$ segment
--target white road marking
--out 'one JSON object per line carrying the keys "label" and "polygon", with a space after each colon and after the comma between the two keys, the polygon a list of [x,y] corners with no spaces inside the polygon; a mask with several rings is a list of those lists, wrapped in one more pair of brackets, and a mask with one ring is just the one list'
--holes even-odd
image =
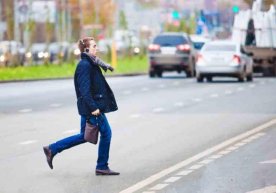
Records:
{"label": "white road marking", "polygon": [[182,178],[180,177],[171,177],[169,178],[163,182],[167,183],[171,183],[175,182],[180,179]]}
{"label": "white road marking", "polygon": [[144,92],[145,92],[149,90],[149,88],[145,87],[144,87],[140,90]]}
{"label": "white road marking", "polygon": [[185,176],[193,172],[193,170],[184,170],[180,172],[175,175]]}
{"label": "white road marking", "polygon": [[129,116],[132,118],[140,118],[141,116],[141,114],[133,114]]}
{"label": "white road marking", "polygon": [[204,165],[200,164],[197,164],[192,166],[188,169],[192,170],[196,170],[202,167]]}
{"label": "white road marking", "polygon": [[238,142],[246,138],[264,130],[275,124],[276,124],[276,119],[274,119],[257,127],[251,130],[241,134],[237,136],[227,140],[217,145],[191,157],[176,164],[157,173],[131,186],[126,189],[121,191],[120,193],[132,193],[143,188],[164,177],[192,163],[212,154],[218,151],[228,147],[228,146]]}
{"label": "white road marking", "polygon": [[237,147],[234,146],[232,146],[228,148],[225,150],[233,151],[239,148],[240,147],[235,146]]}
{"label": "white road marking", "polygon": [[259,189],[248,192],[246,193],[275,193],[276,191],[276,186],[269,186]]}
{"label": "white road marking", "polygon": [[198,163],[202,164],[205,164],[206,165],[214,161],[213,159],[206,159],[204,160]]}
{"label": "white road marking", "polygon": [[160,190],[166,187],[167,186],[169,185],[167,184],[157,184],[157,185],[149,189],[152,190]]}
{"label": "white road marking", "polygon": [[157,88],[163,88],[167,87],[163,84],[161,84],[157,86],[159,87]]}
{"label": "white road marking", "polygon": [[195,98],[191,100],[193,100],[193,101],[197,102],[201,102],[203,100],[200,98]]}
{"label": "white road marking", "polygon": [[240,147],[246,145],[248,143],[242,142],[235,144],[234,147]]}
{"label": "white road marking", "polygon": [[232,94],[234,92],[230,90],[226,90],[225,93],[227,95]]}
{"label": "white road marking", "polygon": [[58,103],[54,103],[49,105],[50,107],[54,107],[54,108],[62,106],[62,104]]}
{"label": "white road marking", "polygon": [[253,84],[250,84],[249,87],[251,88],[253,88],[257,85]]}
{"label": "white road marking", "polygon": [[260,162],[258,163],[262,164],[276,164],[276,159],[272,160],[271,160]]}
{"label": "white road marking", "polygon": [[32,144],[37,142],[37,140],[27,140],[29,141],[25,141],[18,143],[21,145],[27,145]]}
{"label": "white road marking", "polygon": [[174,87],[175,86],[179,85],[179,81],[174,81],[176,82],[173,82]]}
{"label": "white road marking", "polygon": [[78,132],[78,130],[66,130],[68,131],[64,131],[63,134],[70,134]]}
{"label": "white road marking", "polygon": [[217,154],[223,155],[226,155],[230,153],[232,151],[226,150],[222,151]]}
{"label": "white road marking", "polygon": [[145,191],[147,192],[142,192],[145,193],[157,193],[154,191]]}
{"label": "white road marking", "polygon": [[133,92],[128,90],[123,92],[124,95],[128,95],[132,93]]}
{"label": "white road marking", "polygon": [[181,107],[185,104],[182,102],[176,102],[174,105],[174,106]]}
{"label": "white road marking", "polygon": [[208,158],[213,159],[217,159],[222,157],[223,155],[216,154],[216,155],[211,156]]}
{"label": "white road marking", "polygon": [[153,109],[154,114],[155,113],[162,112],[164,111],[164,108],[160,108],[162,107]]}
{"label": "white road marking", "polygon": [[209,96],[212,98],[218,98],[220,96],[217,94],[213,94]]}
{"label": "white road marking", "polygon": [[237,91],[243,91],[245,89],[243,87],[239,87],[238,86]]}
{"label": "white road marking", "polygon": [[20,109],[22,110],[18,110],[18,112],[23,113],[27,113],[32,111],[32,109]]}

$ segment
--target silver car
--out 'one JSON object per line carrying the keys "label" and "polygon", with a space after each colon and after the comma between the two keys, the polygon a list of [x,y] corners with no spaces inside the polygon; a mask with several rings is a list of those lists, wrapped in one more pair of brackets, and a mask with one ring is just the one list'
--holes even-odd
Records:
{"label": "silver car", "polygon": [[246,77],[247,81],[253,81],[253,61],[251,57],[254,54],[245,52],[242,46],[237,43],[230,41],[224,41],[215,41],[206,43],[203,47],[200,53],[197,58],[196,67],[196,74],[198,82],[203,82],[204,78],[207,78],[207,81],[212,81],[213,76],[222,76],[237,77],[240,82],[243,82]]}
{"label": "silver car", "polygon": [[156,36],[153,40],[152,44],[149,45],[148,50],[149,66],[150,64],[149,72],[149,76],[152,77],[156,76],[161,77],[163,72],[168,71],[176,71],[180,73],[185,70],[187,77],[193,77],[195,70],[195,54],[192,42],[187,34],[183,33],[171,32],[165,32],[167,33],[162,33]]}

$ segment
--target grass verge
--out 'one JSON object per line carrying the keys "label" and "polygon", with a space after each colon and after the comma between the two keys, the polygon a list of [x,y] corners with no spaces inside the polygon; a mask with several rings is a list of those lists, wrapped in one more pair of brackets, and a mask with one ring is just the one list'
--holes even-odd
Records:
{"label": "grass verge", "polygon": [[[0,68],[0,81],[24,80],[40,79],[55,78],[60,78],[73,77],[75,70],[77,62],[74,64],[68,64],[56,65],[52,64],[48,65],[29,66],[19,67],[8,67]],[[110,72],[104,73],[107,75],[128,74],[135,73],[143,73],[147,72],[148,66],[147,57],[145,56],[141,57],[137,56],[133,56],[135,57],[118,58],[117,65],[114,72],[110,73]]]}

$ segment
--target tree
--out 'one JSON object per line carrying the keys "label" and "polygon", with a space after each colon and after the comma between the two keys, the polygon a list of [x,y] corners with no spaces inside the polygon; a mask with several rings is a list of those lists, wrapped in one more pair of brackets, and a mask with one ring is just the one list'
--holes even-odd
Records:
{"label": "tree", "polygon": [[119,28],[125,30],[127,30],[128,26],[127,28],[127,23],[124,11],[122,9],[119,14]]}

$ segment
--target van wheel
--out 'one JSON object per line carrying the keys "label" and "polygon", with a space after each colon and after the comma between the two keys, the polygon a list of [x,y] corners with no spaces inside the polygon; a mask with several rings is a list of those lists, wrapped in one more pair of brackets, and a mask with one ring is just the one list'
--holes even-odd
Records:
{"label": "van wheel", "polygon": [[212,82],[212,78],[214,77],[211,76],[207,76],[207,80],[208,82]]}
{"label": "van wheel", "polygon": [[154,71],[150,71],[149,73],[149,77],[152,78],[156,77],[155,76],[155,72]]}
{"label": "van wheel", "polygon": [[253,80],[253,75],[251,74],[246,77],[246,78],[248,82],[254,81]]}
{"label": "van wheel", "polygon": [[163,77],[162,76],[162,71],[157,71],[157,73],[156,73],[159,78]]}
{"label": "van wheel", "polygon": [[200,76],[197,77],[197,82],[203,82],[204,77],[200,75]]}

